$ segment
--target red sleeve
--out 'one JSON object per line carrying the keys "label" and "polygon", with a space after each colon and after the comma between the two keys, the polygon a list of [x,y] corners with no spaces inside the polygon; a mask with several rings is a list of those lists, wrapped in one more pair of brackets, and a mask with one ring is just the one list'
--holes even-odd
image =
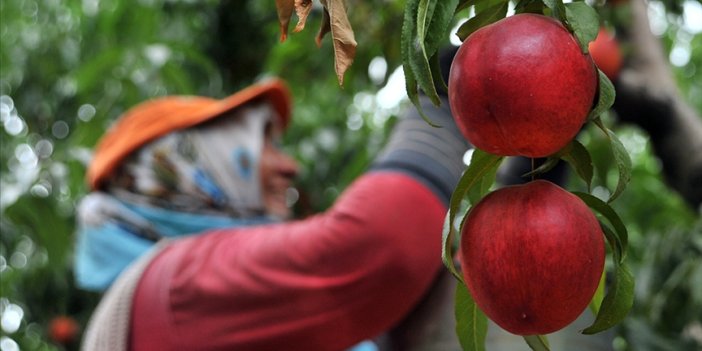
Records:
{"label": "red sleeve", "polygon": [[131,340],[132,350],[175,349],[270,350],[342,350],[364,339],[373,337],[388,329],[410,311],[428,288],[440,268],[441,236],[445,207],[433,193],[413,178],[399,173],[376,172],[364,176],[355,182],[326,213],[300,221],[243,229],[214,231],[173,243],[153,261],[141,279],[134,299]]}

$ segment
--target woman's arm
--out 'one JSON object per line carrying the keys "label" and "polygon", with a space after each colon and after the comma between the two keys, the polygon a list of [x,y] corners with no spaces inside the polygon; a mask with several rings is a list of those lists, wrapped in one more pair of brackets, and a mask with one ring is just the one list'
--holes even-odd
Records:
{"label": "woman's arm", "polygon": [[427,290],[440,268],[440,239],[445,209],[439,198],[420,182],[402,173],[382,171],[367,174],[356,181],[327,213],[301,221],[247,229],[217,231],[174,243],[154,260],[143,276],[137,291],[133,310],[132,341],[135,351],[170,342],[173,349],[300,350],[342,350],[388,329],[409,312]]}

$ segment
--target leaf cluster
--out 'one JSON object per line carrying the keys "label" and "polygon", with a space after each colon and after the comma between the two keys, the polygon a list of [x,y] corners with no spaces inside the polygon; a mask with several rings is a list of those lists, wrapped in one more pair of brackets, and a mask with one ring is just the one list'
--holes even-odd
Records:
{"label": "leaf cluster", "polygon": [[[335,69],[340,86],[344,83],[344,74],[354,60],[357,45],[351,25],[348,18],[345,0],[319,0],[323,8],[323,19],[315,40],[317,46],[321,46],[321,42],[323,38],[327,33],[331,32],[334,50],[335,62]],[[294,11],[299,20],[292,32],[298,32],[304,29],[308,17],[313,7],[313,0],[276,0],[276,6],[280,28],[280,41],[283,42],[287,39],[289,24]]]}

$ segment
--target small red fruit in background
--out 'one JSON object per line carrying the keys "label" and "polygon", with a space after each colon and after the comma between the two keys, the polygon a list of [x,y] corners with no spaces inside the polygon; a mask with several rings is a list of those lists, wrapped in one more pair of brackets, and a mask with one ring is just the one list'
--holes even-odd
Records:
{"label": "small red fruit in background", "polygon": [[59,344],[66,345],[71,343],[77,339],[80,328],[76,320],[68,316],[57,316],[50,321],[48,330],[50,339]]}
{"label": "small red fruit in background", "polygon": [[595,40],[589,43],[589,52],[595,63],[610,80],[615,80],[618,76],[623,63],[623,57],[619,43],[612,33],[608,29],[601,27]]}
{"label": "small red fruit in background", "polygon": [[604,267],[605,251],[603,235],[597,219],[581,199],[554,184],[543,180],[537,180],[526,184],[507,187],[491,192],[472,208],[462,231],[460,249],[462,273],[469,290],[478,307],[492,320],[505,330],[517,335],[539,335],[551,333],[561,329],[575,320],[589,304],[598,286]]}
{"label": "small red fruit in background", "polygon": [[585,122],[594,100],[598,80],[595,67],[590,57],[582,52],[576,40],[557,20],[538,14],[517,14],[481,28],[473,33],[463,42],[453,61],[449,77],[449,102],[459,128],[463,134],[474,146],[490,153],[504,156],[517,155],[532,157],[543,157],[555,153],[573,139]]}

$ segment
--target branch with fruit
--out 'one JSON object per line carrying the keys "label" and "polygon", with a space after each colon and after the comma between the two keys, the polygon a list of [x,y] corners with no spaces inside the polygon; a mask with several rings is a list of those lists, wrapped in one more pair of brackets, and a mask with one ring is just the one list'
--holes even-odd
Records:
{"label": "branch with fruit", "polygon": [[[613,105],[615,90],[606,74],[595,65],[588,53],[589,45],[598,35],[600,24],[596,11],[584,2],[563,3],[559,0],[523,0],[516,3],[515,14],[507,17],[509,0],[446,1],[412,0],[407,2],[402,36],[403,65],[408,95],[417,107],[420,90],[438,104],[437,86],[445,85],[438,71],[437,49],[453,18],[470,8],[474,13],[457,31],[463,42],[452,63],[448,84],[449,104],[461,132],[476,148],[471,161],[453,193],[443,233],[443,261],[460,283],[456,296],[457,334],[464,350],[484,350],[488,318],[507,331],[522,336],[533,350],[549,349],[545,335],[571,324],[590,304],[597,313],[595,322],[582,333],[592,334],[611,328],[625,318],[633,302],[634,279],[625,264],[628,236],[626,228],[610,204],[623,192],[631,177],[631,160],[621,142],[599,117]],[[554,184],[541,180],[491,191],[497,169],[507,155],[547,159],[542,165],[525,176],[536,177],[562,160],[570,164],[587,185],[588,192],[571,193]],[[592,123],[601,129],[610,143],[619,174],[618,183],[606,200],[589,194],[594,167],[588,150],[574,138],[586,123]],[[609,243],[614,263],[613,281],[603,298],[604,284],[605,239]],[[460,271],[453,262],[457,256],[460,262]]]}

